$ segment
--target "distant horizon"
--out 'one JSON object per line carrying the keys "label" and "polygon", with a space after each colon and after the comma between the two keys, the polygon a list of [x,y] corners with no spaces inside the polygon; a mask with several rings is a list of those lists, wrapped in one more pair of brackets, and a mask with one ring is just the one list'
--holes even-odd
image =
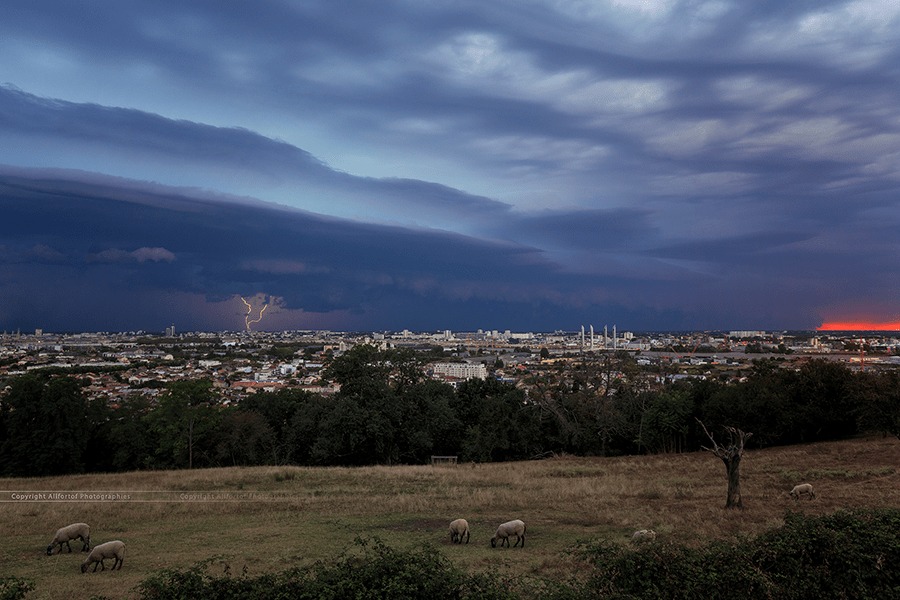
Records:
{"label": "distant horizon", "polygon": [[[324,332],[346,334],[394,334],[406,331],[412,334],[439,333],[449,331],[453,334],[462,333],[469,334],[478,332],[489,333],[495,331],[502,334],[508,331],[512,334],[522,333],[552,335],[557,334],[581,335],[581,329],[523,330],[491,329],[480,328],[474,329],[450,329],[442,328],[420,329],[312,329],[307,328],[291,329],[266,329],[256,330],[234,329],[186,329],[180,330],[176,329],[176,336],[192,333],[219,334],[269,334],[303,332]],[[765,333],[783,333],[787,334],[802,333],[814,334],[819,333],[900,333],[900,327],[892,328],[872,328],[786,329],[781,328],[759,329],[739,329],[735,328],[717,329],[641,329],[617,328],[617,333],[644,334],[727,334],[734,331],[759,331]],[[17,334],[25,336],[33,336],[38,329],[44,335],[123,334],[145,335],[157,334],[164,338],[167,330],[139,329],[112,330],[108,329],[86,330],[47,330],[42,328],[3,330],[5,335]],[[594,330],[595,339],[603,336],[603,328]],[[589,330],[585,328],[585,336],[589,336]],[[612,337],[611,327],[607,334]]]}
{"label": "distant horizon", "polygon": [[850,321],[848,322],[838,322],[822,324],[816,331],[900,331],[900,322],[884,323],[875,323]]}

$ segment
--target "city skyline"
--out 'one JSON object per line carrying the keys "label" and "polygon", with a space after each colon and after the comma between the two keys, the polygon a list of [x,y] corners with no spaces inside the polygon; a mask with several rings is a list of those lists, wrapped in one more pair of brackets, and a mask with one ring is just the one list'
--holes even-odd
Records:
{"label": "city skyline", "polygon": [[12,0],[0,27],[0,215],[0,330],[94,331],[163,330],[174,322],[183,330],[431,330],[574,330],[593,321],[632,330],[900,330],[900,243],[900,7],[874,1],[749,5],[739,2],[533,0],[438,4],[395,1],[330,4],[269,2],[214,6],[199,2],[72,3]]}

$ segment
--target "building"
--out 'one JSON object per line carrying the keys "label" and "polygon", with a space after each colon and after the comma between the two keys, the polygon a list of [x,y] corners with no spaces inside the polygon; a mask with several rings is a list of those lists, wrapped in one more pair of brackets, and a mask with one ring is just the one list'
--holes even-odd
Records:
{"label": "building", "polygon": [[433,368],[433,372],[435,376],[461,379],[471,379],[475,378],[482,379],[486,379],[487,375],[487,370],[484,364],[456,363],[436,363]]}

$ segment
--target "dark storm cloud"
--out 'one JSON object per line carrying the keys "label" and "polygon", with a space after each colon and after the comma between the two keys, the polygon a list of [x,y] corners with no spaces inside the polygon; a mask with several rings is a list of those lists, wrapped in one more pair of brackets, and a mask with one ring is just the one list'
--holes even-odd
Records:
{"label": "dark storm cloud", "polygon": [[[895,5],[881,2],[510,1],[462,2],[265,2],[229,5],[192,1],[70,3],[12,0],[0,20],[0,50],[7,57],[0,96],[0,162],[26,167],[61,167],[123,177],[119,180],[90,174],[7,179],[9,198],[44,206],[48,198],[69,198],[57,210],[87,203],[64,222],[32,213],[10,199],[0,258],[10,269],[35,264],[68,282],[64,267],[73,266],[100,287],[119,281],[221,299],[240,292],[278,295],[287,307],[375,316],[395,310],[412,318],[516,317],[533,327],[606,311],[675,327],[810,327],[841,303],[857,306],[896,293],[900,209],[900,23]],[[133,239],[121,222],[140,224]]]}
{"label": "dark storm cloud", "polygon": [[753,256],[766,255],[792,244],[810,239],[812,235],[786,232],[736,236],[727,239],[707,240],[697,242],[693,241],[687,241],[677,245],[652,250],[649,254],[665,258],[733,263],[753,260]]}
{"label": "dark storm cloud", "polygon": [[517,238],[537,239],[556,248],[584,251],[611,252],[619,252],[628,251],[634,253],[639,249],[653,243],[659,236],[659,230],[649,222],[650,211],[637,209],[596,209],[546,212],[510,218],[503,230]]}
{"label": "dark storm cloud", "polygon": [[[662,317],[683,325],[698,317],[651,301],[646,290],[666,289],[674,298],[714,288],[722,279],[684,272],[680,278],[629,269],[592,276],[570,274],[534,247],[486,241],[439,231],[371,225],[324,217],[282,207],[218,197],[202,192],[120,180],[70,173],[17,171],[0,177],[0,208],[7,217],[0,226],[8,268],[0,282],[0,293],[15,300],[4,305],[4,318],[59,329],[62,316],[75,328],[98,328],[99,323],[139,323],[130,328],[159,329],[171,321],[205,324],[197,297],[214,304],[241,295],[261,294],[279,299],[285,311],[303,311],[291,323],[295,329],[311,326],[303,317],[334,314],[362,315],[377,328],[400,329],[408,322],[423,326],[438,313],[459,328],[484,326],[482,320],[494,314],[505,323],[534,323],[534,329],[551,328],[554,320],[579,320],[639,314],[642,305],[649,326],[664,328]],[[563,240],[566,227],[586,217],[576,214],[570,222],[556,216],[546,237]],[[65,293],[47,296],[41,292],[49,287]],[[611,215],[592,215],[598,224]],[[589,234],[590,224],[572,234]],[[142,306],[139,317],[134,317],[135,306]],[[239,313],[231,310],[234,324]],[[613,244],[621,250],[623,239]],[[26,226],[40,221],[40,228]]]}
{"label": "dark storm cloud", "polygon": [[[545,329],[560,321],[626,317],[646,310],[647,322],[661,327],[664,319],[683,324],[697,317],[641,300],[641,274],[625,273],[600,277],[567,274],[539,250],[517,244],[492,242],[439,231],[379,226],[334,219],[282,207],[218,197],[198,190],[184,190],[75,173],[8,171],[0,180],[0,208],[8,217],[0,226],[0,236],[7,240],[2,257],[14,257],[0,282],[0,294],[17,300],[4,305],[4,318],[57,329],[66,318],[70,328],[99,328],[100,323],[132,323],[131,328],[155,329],[176,321],[189,328],[193,323],[204,324],[203,303],[209,312],[238,295],[277,298],[284,312],[297,311],[293,320],[277,322],[297,328],[313,327],[322,316],[335,315],[331,324],[360,315],[377,328],[423,327],[438,314],[457,327],[476,328],[490,318],[509,327],[524,321]],[[226,315],[213,315],[239,328],[240,307],[235,304]],[[683,292],[692,282],[664,283]],[[65,292],[48,295],[40,292],[48,287]],[[25,227],[28,222],[42,222],[41,229]]]}
{"label": "dark storm cloud", "polygon": [[[404,229],[349,222],[256,203],[226,202],[201,194],[137,184],[127,187],[118,181],[84,183],[73,179],[21,177],[21,173],[0,178],[0,209],[7,216],[0,225],[0,236],[7,241],[0,256],[5,262],[29,266],[28,274],[21,270],[18,280],[5,282],[4,293],[52,284],[63,265],[84,281],[119,281],[122,289],[107,294],[141,293],[153,298],[175,292],[198,293],[212,300],[259,293],[285,298],[284,308],[326,313],[339,310],[360,310],[369,305],[388,314],[390,306],[379,306],[378,298],[413,295],[441,299],[458,295],[457,286],[516,285],[536,275],[552,276],[552,269],[532,249],[516,245],[493,243],[436,231]],[[40,229],[27,226],[40,221]],[[44,268],[49,256],[52,268]],[[166,309],[178,314],[177,306]]]}

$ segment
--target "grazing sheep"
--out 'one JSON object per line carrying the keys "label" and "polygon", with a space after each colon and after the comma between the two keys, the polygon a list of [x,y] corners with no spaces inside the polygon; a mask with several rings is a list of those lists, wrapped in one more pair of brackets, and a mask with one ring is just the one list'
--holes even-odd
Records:
{"label": "grazing sheep", "polygon": [[62,552],[62,545],[65,544],[71,554],[70,540],[80,539],[83,543],[82,551],[88,551],[90,548],[90,526],[84,523],[77,523],[58,529],[52,541],[47,548],[47,555],[51,556],[56,545],[60,546],[60,552]]}
{"label": "grazing sheep", "polygon": [[799,500],[801,494],[807,493],[811,500],[815,498],[815,494],[813,488],[811,484],[805,483],[807,484],[800,484],[794,487],[790,492],[790,496],[796,500]]}
{"label": "grazing sheep", "polygon": [[[117,565],[120,571],[124,561],[125,547],[124,543],[118,540],[104,543],[97,546],[92,550],[81,566],[81,572],[85,573],[90,564],[95,563],[99,563],[101,570],[105,570],[104,560],[110,558],[114,558],[115,560],[111,570],[115,570]],[[94,568],[92,572],[96,572],[98,564],[95,564]]]}
{"label": "grazing sheep", "polygon": [[650,541],[655,540],[657,535],[655,531],[645,529],[641,530],[635,531],[631,538],[631,542],[637,543],[638,542]]}
{"label": "grazing sheep", "polygon": [[462,538],[466,537],[466,545],[469,541],[469,525],[465,519],[456,519],[450,523],[449,527],[451,543],[462,543]]}
{"label": "grazing sheep", "polygon": [[523,548],[525,544],[526,530],[526,526],[524,522],[520,520],[514,520],[501,524],[491,539],[491,546],[496,547],[497,539],[501,540],[500,545],[503,546],[504,542],[509,548],[509,536],[516,536],[517,540],[513,547],[518,546],[520,540]]}

